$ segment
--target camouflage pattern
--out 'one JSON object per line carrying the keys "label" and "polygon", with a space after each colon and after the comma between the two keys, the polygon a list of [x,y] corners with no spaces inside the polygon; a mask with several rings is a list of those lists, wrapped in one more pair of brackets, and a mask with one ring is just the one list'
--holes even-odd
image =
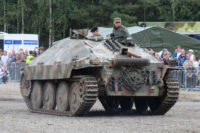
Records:
{"label": "camouflage pattern", "polygon": [[139,22],[139,25],[143,25],[144,23],[147,27],[156,26],[162,27],[164,28],[178,32],[200,32],[200,22],[144,22],[146,23],[142,22]]}
{"label": "camouflage pattern", "polygon": [[121,24],[121,18],[117,17],[118,18],[114,18],[114,22],[120,22]]}
{"label": "camouflage pattern", "polygon": [[[162,88],[164,84],[163,83],[164,76],[168,69],[176,69],[164,64],[153,56],[149,54],[143,49],[137,46],[131,47],[121,45],[122,49],[127,49],[131,53],[140,56],[141,59],[149,59],[150,64],[144,67],[140,66],[134,71],[140,73],[144,73],[143,77],[140,77],[140,74],[135,74],[135,76],[142,80],[144,78],[147,82],[138,88],[134,90],[126,89],[125,86],[118,86],[118,80],[121,80],[122,68],[126,70],[126,66],[114,67],[110,66],[111,61],[116,58],[120,58],[125,59],[131,57],[126,55],[121,55],[122,51],[113,51],[108,49],[104,44],[104,40],[98,42],[84,39],[72,39],[70,40],[66,39],[58,41],[50,48],[37,57],[28,64],[26,66],[24,69],[24,74],[27,80],[49,80],[70,79],[76,72],[88,70],[86,75],[91,75],[96,77],[98,82],[99,86],[106,89],[106,94],[110,96],[156,96],[163,95],[164,91],[159,88]],[[110,79],[114,79],[113,85],[113,89],[109,89]],[[156,79],[155,84],[152,80]],[[135,57],[130,58],[134,60]],[[101,95],[100,91],[98,95]]]}

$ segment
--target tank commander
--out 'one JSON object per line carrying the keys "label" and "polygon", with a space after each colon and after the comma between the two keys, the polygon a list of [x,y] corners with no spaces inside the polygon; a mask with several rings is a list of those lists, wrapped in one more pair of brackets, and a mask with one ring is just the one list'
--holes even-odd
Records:
{"label": "tank commander", "polygon": [[88,37],[89,40],[98,41],[102,41],[103,40],[103,36],[100,35],[98,29],[99,28],[95,26],[93,27],[92,27],[90,31],[92,32],[92,36]]}
{"label": "tank commander", "polygon": [[128,32],[126,27],[121,24],[122,22],[121,23],[121,18],[117,17],[118,18],[114,18],[114,24],[113,31],[111,35],[111,37],[115,40],[119,41],[121,43],[126,43],[127,39],[130,38],[132,39],[130,36],[129,32]]}

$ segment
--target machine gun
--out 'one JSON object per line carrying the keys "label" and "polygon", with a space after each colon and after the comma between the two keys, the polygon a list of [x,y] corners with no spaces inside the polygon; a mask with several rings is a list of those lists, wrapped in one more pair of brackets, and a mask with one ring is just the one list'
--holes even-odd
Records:
{"label": "machine gun", "polygon": [[[134,42],[133,41],[132,37],[130,37],[130,36],[126,38],[120,37],[115,37],[114,33],[112,33],[108,36],[110,36],[110,38],[116,42],[120,43],[126,46],[135,46]],[[119,41],[122,40],[124,41]]]}

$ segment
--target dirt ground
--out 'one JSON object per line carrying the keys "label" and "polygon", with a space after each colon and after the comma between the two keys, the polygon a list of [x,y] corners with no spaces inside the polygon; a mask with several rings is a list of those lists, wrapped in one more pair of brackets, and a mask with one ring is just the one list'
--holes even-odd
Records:
{"label": "dirt ground", "polygon": [[47,115],[32,113],[30,113],[24,103],[20,94],[19,87],[19,83],[11,83],[4,85],[0,84],[0,133],[39,133],[63,133],[61,132],[74,133],[80,132],[87,133],[146,133],[200,133],[200,92],[181,92],[179,101],[166,115],[162,116],[139,116],[133,113],[128,115],[120,114],[110,116],[105,113],[100,103],[98,102],[94,105],[91,111],[87,116],[83,117],[67,117]]}

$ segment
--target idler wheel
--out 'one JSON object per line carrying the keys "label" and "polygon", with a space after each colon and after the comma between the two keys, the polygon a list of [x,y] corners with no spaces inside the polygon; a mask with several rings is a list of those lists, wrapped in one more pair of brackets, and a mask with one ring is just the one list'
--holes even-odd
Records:
{"label": "idler wheel", "polygon": [[149,100],[149,104],[150,110],[152,115],[163,115],[168,112],[171,108],[172,107],[173,107],[176,102],[177,102],[179,94],[179,87],[180,89],[179,83],[177,79],[173,77],[167,77],[164,82],[165,82],[165,86],[164,86],[166,90],[166,94],[161,97],[162,98],[157,98],[151,99]]}
{"label": "idler wheel", "polygon": [[33,89],[31,95],[31,104],[33,109],[38,109],[42,107],[42,86],[40,82],[37,81],[33,83]]}
{"label": "idler wheel", "polygon": [[56,89],[54,84],[50,82],[46,82],[44,86],[44,92],[43,101],[43,105],[45,110],[50,110],[54,109],[56,104],[55,105],[56,94],[55,90],[56,92],[55,88]]}
{"label": "idler wheel", "polygon": [[60,82],[57,89],[56,100],[57,109],[60,113],[61,112],[67,111],[69,103],[69,87],[67,83],[63,81],[64,82]]}
{"label": "idler wheel", "polygon": [[89,111],[96,101],[98,94],[98,87],[96,79],[93,77],[85,75],[86,76],[75,76],[71,79],[73,79],[73,83],[71,85],[70,89],[69,104],[70,108],[70,112],[72,116],[80,116],[84,115]]}
{"label": "idler wheel", "polygon": [[31,89],[31,81],[27,80],[26,79],[24,75],[24,73],[21,77],[20,87],[22,95],[28,97],[30,95]]}

